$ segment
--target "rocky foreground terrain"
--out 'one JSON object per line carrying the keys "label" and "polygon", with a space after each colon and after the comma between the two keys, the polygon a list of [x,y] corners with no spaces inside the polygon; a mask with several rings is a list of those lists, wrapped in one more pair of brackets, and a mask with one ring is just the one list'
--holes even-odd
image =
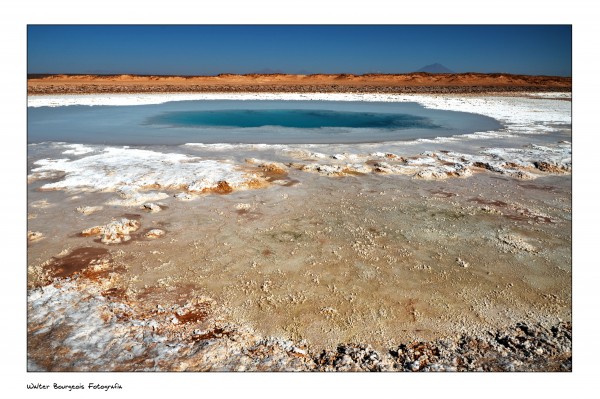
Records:
{"label": "rocky foreground terrain", "polygon": [[363,345],[340,345],[337,350],[324,352],[314,359],[318,370],[327,371],[385,371],[389,370],[402,371],[571,371],[571,323],[561,323],[548,329],[538,325],[534,326],[520,323],[513,328],[497,331],[490,331],[484,336],[461,336],[456,338],[444,339],[428,342],[412,342],[390,349],[389,353],[382,355]]}
{"label": "rocky foreground terrain", "polygon": [[263,338],[246,329],[221,321],[212,314],[210,301],[146,310],[113,289],[102,290],[108,285],[107,274],[97,272],[102,259],[89,259],[88,266],[71,274],[67,280],[58,279],[49,285],[30,290],[28,297],[28,371],[408,371],[412,372],[423,371],[572,371],[571,340],[571,323],[563,322],[550,327],[521,323],[513,327],[474,336],[464,335],[431,341],[413,341],[390,348],[387,352],[377,351],[367,344],[344,343],[331,350],[313,351],[304,344],[275,338]]}
{"label": "rocky foreground terrain", "polygon": [[239,75],[223,74],[216,76],[146,76],[124,75],[29,75],[28,80],[28,95],[55,94],[128,93],[222,92],[243,92],[348,93],[423,93],[442,94],[457,93],[468,94],[526,92],[571,92],[571,78],[565,77],[467,73],[455,74],[410,73],[399,75],[373,74],[360,75],[342,74],[336,75],[316,74],[312,75],[258,74]]}

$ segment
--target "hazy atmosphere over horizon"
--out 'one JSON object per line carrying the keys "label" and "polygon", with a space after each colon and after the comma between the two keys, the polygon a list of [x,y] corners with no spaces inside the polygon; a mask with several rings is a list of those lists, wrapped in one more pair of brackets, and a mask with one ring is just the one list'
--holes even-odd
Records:
{"label": "hazy atmosphere over horizon", "polygon": [[302,74],[325,73],[404,73],[416,71],[429,64],[440,63],[454,72],[509,73],[518,74],[572,76],[572,30],[571,25],[316,25],[28,25],[27,72],[31,74],[57,73],[82,74],[214,75],[222,73],[279,73]]}

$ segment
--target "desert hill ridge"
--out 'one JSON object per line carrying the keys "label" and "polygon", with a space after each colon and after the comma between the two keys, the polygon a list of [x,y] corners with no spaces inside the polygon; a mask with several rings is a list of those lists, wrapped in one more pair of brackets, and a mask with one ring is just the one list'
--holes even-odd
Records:
{"label": "desert hill ridge", "polygon": [[349,74],[313,74],[309,75],[273,74],[247,74],[243,75],[226,73],[213,76],[134,75],[128,74],[117,75],[67,74],[28,74],[28,93],[32,94],[145,92],[208,92],[212,91],[289,92],[293,91],[306,92],[444,92],[445,88],[451,92],[512,91],[571,91],[572,77],[520,75],[501,73],[440,73],[414,72],[403,74],[385,74],[373,73],[361,75]]}

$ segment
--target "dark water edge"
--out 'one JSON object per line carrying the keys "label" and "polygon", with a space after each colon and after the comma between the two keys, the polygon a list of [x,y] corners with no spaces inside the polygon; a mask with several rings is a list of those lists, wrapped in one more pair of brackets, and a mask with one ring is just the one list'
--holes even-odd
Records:
{"label": "dark water edge", "polygon": [[253,110],[244,109],[239,110],[184,111],[164,113],[148,119],[148,125],[158,125],[174,127],[186,127],[191,128],[216,126],[223,127],[253,128],[270,126],[288,128],[306,128],[310,129],[331,127],[348,128],[375,128],[396,129],[419,128],[435,129],[442,127],[432,122],[430,118],[408,114],[396,114],[365,112],[353,112],[322,110],[283,109]]}

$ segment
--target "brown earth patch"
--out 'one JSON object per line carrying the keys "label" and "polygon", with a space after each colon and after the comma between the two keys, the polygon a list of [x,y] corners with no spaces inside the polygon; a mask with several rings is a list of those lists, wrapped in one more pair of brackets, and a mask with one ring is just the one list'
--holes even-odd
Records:
{"label": "brown earth patch", "polygon": [[538,223],[553,224],[556,222],[549,217],[540,215],[533,214],[530,210],[522,208],[517,210],[517,214],[509,215],[502,215],[506,218],[510,220],[527,222],[532,221]]}
{"label": "brown earth patch", "polygon": [[266,249],[262,251],[262,255],[266,257],[272,255],[273,255],[273,251],[267,248],[268,249]]}
{"label": "brown earth patch", "polygon": [[109,271],[104,267],[100,267],[100,270],[87,270],[87,274],[83,272],[91,266],[99,266],[108,265],[112,262],[112,257],[110,253],[107,249],[94,247],[83,247],[75,249],[65,256],[60,258],[53,257],[47,266],[50,277],[55,278],[63,278],[70,277],[77,274],[96,278],[107,275]]}
{"label": "brown earth patch", "polygon": [[475,202],[482,205],[487,205],[499,207],[506,207],[509,205],[508,204],[502,201],[496,200],[489,200],[477,197],[475,197],[468,200],[471,202]]}
{"label": "brown earth patch", "polygon": [[438,190],[434,189],[429,191],[432,195],[433,196],[443,198],[449,198],[455,196],[457,196],[457,194],[451,192],[447,192],[443,190]]}
{"label": "brown earth patch", "polygon": [[127,297],[126,290],[123,288],[113,287],[102,292],[101,295],[111,300],[122,300],[127,299]]}
{"label": "brown earth patch", "polygon": [[552,192],[561,191],[556,187],[548,185],[543,185],[528,183],[520,183],[519,186],[526,189],[538,190],[543,191]]}
{"label": "brown earth patch", "polygon": [[192,335],[192,340],[195,341],[209,340],[210,339],[220,338],[231,335],[233,333],[230,331],[228,331],[222,328],[215,328],[214,330],[201,334]]}
{"label": "brown earth patch", "polygon": [[122,215],[123,218],[137,220],[137,221],[141,220],[142,216],[141,214],[126,213]]}
{"label": "brown earth patch", "polygon": [[180,323],[196,323],[204,321],[209,316],[210,312],[210,305],[207,303],[202,303],[197,305],[192,309],[182,314],[176,313],[175,312],[175,316]]}

